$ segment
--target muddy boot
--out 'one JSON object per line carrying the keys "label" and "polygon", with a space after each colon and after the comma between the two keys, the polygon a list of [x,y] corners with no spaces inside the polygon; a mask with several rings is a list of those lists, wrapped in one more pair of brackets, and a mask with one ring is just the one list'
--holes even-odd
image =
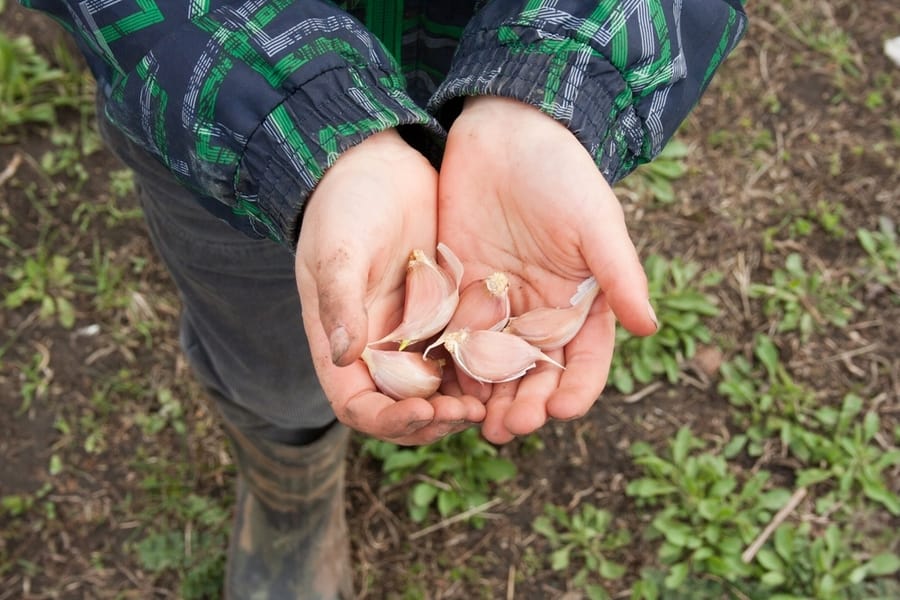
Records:
{"label": "muddy boot", "polygon": [[225,429],[234,444],[239,474],[235,521],[228,551],[224,596],[226,600],[350,600],[354,597],[348,532],[344,511],[344,460],[349,431],[340,424],[333,425],[317,440],[307,446],[289,446],[261,439],[251,440],[240,431],[226,422]]}

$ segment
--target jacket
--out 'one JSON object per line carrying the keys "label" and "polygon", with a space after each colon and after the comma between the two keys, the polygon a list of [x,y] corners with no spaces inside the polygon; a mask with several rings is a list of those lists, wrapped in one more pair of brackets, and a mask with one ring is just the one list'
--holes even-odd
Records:
{"label": "jacket", "polygon": [[294,248],[304,205],[320,179],[341,153],[374,133],[394,127],[438,164],[441,144],[466,95],[500,95],[530,103],[567,126],[581,142],[611,184],[659,153],[708,85],[710,78],[744,33],[748,22],[740,0],[456,0],[449,2],[418,0],[362,0],[339,3],[315,0],[19,0],[23,5],[48,13],[73,34],[97,81],[106,118],[163,164],[211,211],[248,235],[269,238]]}

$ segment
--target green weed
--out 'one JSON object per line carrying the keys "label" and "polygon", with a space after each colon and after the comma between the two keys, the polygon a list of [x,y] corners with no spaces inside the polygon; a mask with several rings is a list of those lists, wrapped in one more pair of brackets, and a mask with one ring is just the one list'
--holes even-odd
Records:
{"label": "green weed", "polygon": [[[133,283],[128,278],[141,264],[135,265],[131,257],[118,257],[113,253],[102,250],[99,241],[95,240],[92,250],[90,284],[92,301],[97,310],[103,313],[107,313],[114,310],[127,309],[133,301],[132,289]],[[128,261],[125,265],[122,261]]]}
{"label": "green weed", "polygon": [[858,241],[867,254],[867,258],[862,264],[865,280],[873,281],[890,288],[900,295],[900,247],[895,224],[890,218],[882,216],[879,220],[879,226],[877,231],[871,231],[860,227],[856,232]]}
{"label": "green weed", "polygon": [[[406,448],[372,438],[365,440],[362,445],[362,451],[381,461],[385,483],[398,483],[415,475],[423,479],[411,487],[408,497],[408,508],[411,519],[416,522],[423,522],[433,507],[444,517],[481,505],[488,501],[492,485],[513,478],[516,473],[515,464],[498,456],[496,448],[481,438],[477,429],[469,429],[460,433],[446,437],[435,443],[414,448]],[[479,524],[477,517],[472,522]]]}
{"label": "green weed", "polygon": [[816,404],[815,393],[796,382],[781,362],[777,349],[769,336],[759,335],[754,343],[754,354],[758,362],[748,360],[740,355],[720,367],[722,378],[717,390],[729,399],[732,405],[740,409],[735,417],[743,432],[734,437],[731,446],[726,449],[726,456],[734,456],[744,447],[751,457],[761,457],[770,438],[780,438],[783,444],[790,447],[793,443],[795,452],[804,460],[810,458],[798,443],[796,429],[801,430],[813,421]]}
{"label": "green weed", "polygon": [[45,482],[39,489],[32,493],[16,494],[7,495],[0,497],[0,515],[6,515],[13,518],[18,518],[26,515],[52,492],[53,486],[49,482]]}
{"label": "green weed", "polygon": [[624,393],[632,393],[636,382],[645,384],[660,376],[665,376],[672,384],[678,381],[681,362],[694,356],[698,343],[708,343],[712,336],[702,321],[707,317],[716,316],[719,312],[715,299],[703,291],[720,280],[721,276],[717,273],[700,273],[700,266],[694,263],[685,263],[677,259],[669,261],[656,254],[646,259],[644,267],[647,274],[650,293],[660,325],[660,330],[652,336],[641,338],[633,336],[623,329],[618,330],[616,336],[616,351],[612,362],[609,381],[612,386]]}
{"label": "green weed", "polygon": [[846,209],[842,203],[820,200],[816,205],[815,209],[809,211],[810,218],[815,220],[818,224],[826,233],[835,238],[840,239],[846,237],[847,233],[846,229],[842,226],[842,222]]}
{"label": "green weed", "polygon": [[[767,542],[752,558],[745,556],[745,550],[777,511],[786,504],[790,496],[787,490],[769,485],[770,473],[762,469],[746,476],[726,461],[725,451],[714,453],[706,450],[707,444],[697,438],[686,428],[681,428],[664,456],[657,455],[650,446],[642,442],[633,445],[632,453],[645,475],[628,483],[627,492],[642,506],[659,508],[650,525],[650,538],[662,539],[657,555],[665,570],[646,570],[632,597],[650,600],[658,598],[706,598],[797,599],[871,598],[870,591],[879,584],[875,579],[891,576],[900,569],[900,557],[889,551],[869,551],[868,542],[848,519],[821,526],[808,521],[782,523]],[[684,590],[691,590],[691,595],[683,596]]]}
{"label": "green weed", "polygon": [[726,453],[733,456],[744,449],[753,457],[761,456],[767,444],[776,439],[792,455],[809,467],[799,468],[797,475],[797,486],[822,484],[825,488],[818,502],[823,513],[828,507],[839,505],[852,509],[858,507],[856,499],[860,492],[895,515],[900,515],[900,495],[891,491],[884,473],[887,469],[900,465],[900,448],[883,449],[875,440],[880,428],[880,418],[876,412],[864,410],[864,401],[854,393],[846,394],[839,407],[824,405],[811,392],[795,382],[781,363],[777,348],[767,336],[758,336],[753,351],[762,369],[740,357],[722,366],[723,377],[718,389],[735,406],[743,410],[735,416],[745,431],[734,437]]}
{"label": "green weed", "polygon": [[[93,387],[88,404],[82,408],[76,420],[76,431],[84,451],[89,454],[99,454],[107,450],[107,436],[110,432],[114,413],[121,412],[122,407],[145,398],[151,393],[151,388],[146,380],[142,379],[129,369],[121,369],[115,373],[96,382]],[[72,432],[66,420],[60,419],[57,423],[57,428],[62,425],[68,431],[60,431],[65,435]],[[135,416],[136,422],[140,416]]]}
{"label": "green weed", "polygon": [[[823,14],[823,7],[809,2],[770,5],[778,14],[778,27],[799,43],[828,59],[828,64],[837,68],[829,69],[834,73],[835,83],[840,87],[846,85],[847,77],[857,79],[862,76],[863,68],[862,54],[852,37],[845,31],[837,26],[837,22],[830,13]],[[797,20],[790,15],[803,15]]]}
{"label": "green weed", "polygon": [[142,214],[141,208],[120,208],[116,200],[118,192],[113,192],[113,196],[107,196],[103,198],[99,198],[94,202],[82,202],[73,210],[71,220],[82,232],[87,231],[91,224],[98,220],[107,228],[116,227],[141,218]]}
{"label": "green weed", "polygon": [[750,297],[763,299],[763,308],[765,316],[776,319],[776,332],[787,332],[798,331],[805,341],[814,331],[822,329],[826,324],[842,327],[848,324],[855,311],[862,308],[861,303],[853,297],[848,283],[831,281],[827,275],[817,271],[809,272],[805,269],[801,255],[797,253],[791,253],[786,257],[784,269],[776,269],[772,274],[771,282],[766,284],[752,283],[748,289]]}
{"label": "green weed", "polygon": [[[161,577],[174,575],[179,582],[178,597],[187,600],[201,600],[220,596],[231,517],[227,506],[231,499],[207,498],[194,493],[190,486],[197,478],[186,462],[172,462],[153,456],[149,456],[141,447],[133,464],[138,471],[145,473],[139,484],[149,498],[148,506],[136,516],[146,526],[141,539],[134,543],[131,547],[142,568]],[[127,511],[133,513],[134,508],[126,507]]]}
{"label": "green weed", "polygon": [[685,161],[690,152],[690,148],[683,142],[673,139],[665,147],[662,151],[652,162],[642,165],[632,174],[621,182],[621,186],[631,190],[641,196],[647,196],[662,204],[671,204],[676,198],[672,182],[684,176],[688,171]]}
{"label": "green weed", "polygon": [[156,391],[156,400],[158,404],[158,409],[152,412],[141,412],[135,416],[135,423],[140,427],[144,435],[151,436],[157,434],[169,426],[181,436],[187,433],[187,425],[184,419],[184,405],[174,395],[170,389],[161,388]]}
{"label": "green weed", "polygon": [[64,130],[55,127],[51,132],[50,139],[55,148],[44,153],[41,157],[39,163],[43,171],[49,176],[63,175],[76,182],[76,188],[86,182],[88,178],[88,173],[84,166],[85,158],[100,149],[99,136],[92,129],[83,129],[88,135],[83,135],[77,130]]}
{"label": "green weed", "polygon": [[16,413],[19,416],[26,414],[31,408],[35,400],[45,398],[54,373],[48,367],[48,356],[42,352],[36,352],[32,357],[31,362],[22,366],[20,378],[22,379],[20,390],[22,400],[19,408]]}
{"label": "green weed", "polygon": [[83,70],[60,45],[56,49],[56,62],[63,68],[53,67],[48,60],[37,52],[31,39],[26,36],[11,37],[0,30],[0,143],[9,143],[16,138],[8,133],[13,128],[31,123],[49,125],[56,124],[58,110],[65,107],[74,108],[91,107],[92,101]]}
{"label": "green weed", "polygon": [[590,504],[582,505],[581,510],[569,515],[564,508],[547,504],[544,509],[544,514],[534,520],[533,529],[547,539],[553,549],[549,558],[553,571],[566,571],[575,565],[577,570],[571,582],[576,589],[584,590],[590,600],[602,600],[610,597],[604,587],[596,582],[598,578],[608,580],[620,579],[625,573],[625,567],[609,558],[610,553],[628,544],[630,537],[629,532],[621,528],[611,529],[613,517],[610,512],[598,509]]}
{"label": "green weed", "polygon": [[27,304],[36,303],[40,305],[39,314],[41,319],[47,321],[56,318],[61,325],[68,329],[74,325],[76,316],[71,300],[74,296],[73,286],[75,279],[69,269],[71,261],[66,257],[49,253],[45,243],[40,243],[36,256],[26,258],[24,264],[10,266],[5,273],[14,283],[14,289],[6,295],[4,303],[7,308],[18,308]]}
{"label": "green weed", "polygon": [[629,482],[626,494],[637,499],[639,506],[661,508],[650,524],[650,538],[663,538],[658,553],[662,563],[668,566],[668,574],[663,583],[667,589],[679,589],[691,573],[705,573],[733,583],[753,574],[753,567],[741,560],[742,550],[750,544],[775,510],[784,505],[791,494],[782,488],[765,490],[770,474],[760,471],[742,480],[721,454],[702,452],[707,444],[693,435],[689,429],[682,427],[671,442],[666,456],[658,456],[648,444],[639,441],[630,448],[635,463],[643,469],[644,476]]}
{"label": "green weed", "polygon": [[40,123],[49,124],[55,122],[57,105],[57,85],[64,76],[61,70],[51,68],[46,60],[37,53],[30,38],[26,36],[11,38],[0,31],[0,103],[0,142],[9,142],[13,139],[7,136],[2,136],[9,128],[27,123]]}
{"label": "green weed", "polygon": [[220,594],[224,573],[229,517],[228,511],[212,501],[194,494],[189,494],[182,498],[182,505],[176,516],[176,522],[167,521],[135,545],[135,552],[142,567],[153,573],[175,572],[180,582],[179,597],[188,600],[199,600],[216,597]]}
{"label": "green weed", "polygon": [[110,190],[113,195],[118,198],[126,198],[134,194],[135,190],[133,171],[129,169],[114,170],[109,172],[110,186]]}
{"label": "green weed", "polygon": [[789,197],[788,214],[777,224],[765,229],[763,235],[764,250],[768,253],[773,252],[776,248],[775,240],[777,235],[786,234],[789,239],[807,237],[822,232],[835,239],[842,239],[846,237],[847,232],[842,223],[847,208],[841,202],[821,200],[816,203],[815,207],[803,208],[802,204],[796,196],[792,194]]}

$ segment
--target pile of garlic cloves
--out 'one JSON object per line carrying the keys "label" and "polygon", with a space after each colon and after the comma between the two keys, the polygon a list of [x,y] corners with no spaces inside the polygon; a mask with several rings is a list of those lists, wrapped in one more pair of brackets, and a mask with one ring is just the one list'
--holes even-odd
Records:
{"label": "pile of garlic cloves", "polygon": [[[486,383],[498,383],[518,379],[542,360],[561,368],[565,367],[543,353],[564,346],[575,337],[585,321],[599,288],[593,276],[582,282],[566,307],[559,308],[541,307],[516,316],[511,316],[508,277],[504,272],[496,272],[486,278],[472,282],[460,292],[463,270],[462,264],[449,248],[441,242],[436,249],[448,267],[443,267],[421,250],[413,249],[408,260],[403,319],[392,332],[368,345],[362,355],[374,382],[381,392],[397,400],[414,397],[428,398],[440,388],[444,360],[428,356],[442,346],[459,370],[475,380]],[[397,349],[376,349],[389,344],[398,344]],[[421,351],[410,348],[420,344],[425,348]]]}

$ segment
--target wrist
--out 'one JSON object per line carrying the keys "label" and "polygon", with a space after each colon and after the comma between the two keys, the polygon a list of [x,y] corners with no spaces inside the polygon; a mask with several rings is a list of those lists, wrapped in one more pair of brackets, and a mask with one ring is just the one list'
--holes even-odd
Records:
{"label": "wrist", "polygon": [[483,96],[470,96],[465,99],[460,117],[465,118],[481,117],[486,121],[509,127],[513,124],[517,126],[533,124],[541,124],[567,131],[566,127],[561,123],[535,106],[517,99],[507,97],[487,95]]}
{"label": "wrist", "polygon": [[402,138],[394,127],[392,128],[371,134],[354,146],[343,152],[338,158],[334,165],[339,163],[342,159],[352,157],[357,157],[364,154],[370,154],[374,156],[385,155],[389,156],[395,152],[405,152],[411,149]]}
{"label": "wrist", "polygon": [[487,96],[470,96],[465,99],[463,109],[456,123],[477,123],[477,127],[500,131],[504,137],[535,134],[541,136],[549,135],[558,137],[548,139],[570,138],[577,143],[574,136],[567,127],[535,106],[513,98],[485,95]]}
{"label": "wrist", "polygon": [[478,96],[468,96],[464,99],[463,106],[463,114],[483,113],[486,114],[528,114],[535,113],[542,114],[539,109],[525,102],[512,98],[501,96],[482,95]]}

